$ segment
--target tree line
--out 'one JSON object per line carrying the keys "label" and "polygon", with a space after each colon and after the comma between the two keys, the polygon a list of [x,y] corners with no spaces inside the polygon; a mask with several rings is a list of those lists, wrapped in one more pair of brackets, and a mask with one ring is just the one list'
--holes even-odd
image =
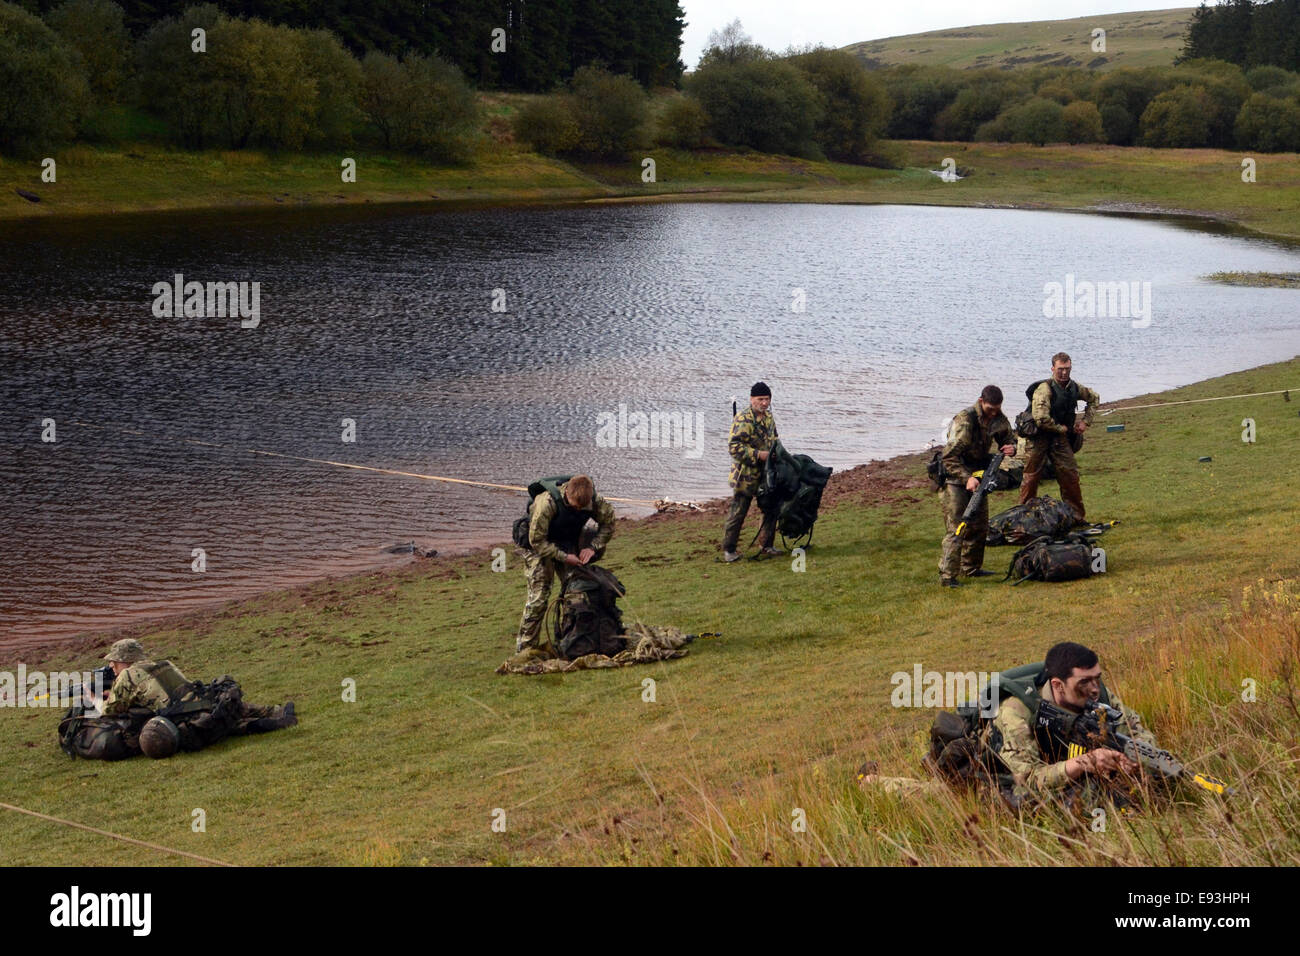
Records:
{"label": "tree line", "polygon": [[1300,74],[1269,64],[1246,69],[1222,60],[1191,59],[1163,68],[1122,68],[1099,73],[1085,68],[1040,68],[1023,71],[980,70],[970,71],[906,65],[879,71],[894,106],[886,132],[890,138],[1045,143],[1106,143],[1123,146],[1240,148],[1266,152],[1300,151]]}
{"label": "tree line", "polygon": [[[712,36],[697,69],[685,78],[681,94],[651,110],[631,87],[596,96],[587,78],[522,110],[515,127],[517,138],[548,154],[625,153],[652,143],[685,147],[718,145],[850,162],[893,165],[882,139],[1133,145],[1164,148],[1211,147],[1265,152],[1300,151],[1300,74],[1274,65],[1241,66],[1221,60],[1189,58],[1172,67],[1095,71],[1080,67],[1019,70],[965,70],[909,64],[870,72],[859,59],[843,51],[821,48],[791,49],[780,55],[754,43],[737,20]],[[600,102],[618,100],[623,117],[617,136],[594,132]]]}
{"label": "tree line", "polygon": [[885,86],[852,54],[822,47],[808,47],[781,55],[754,43],[736,20],[720,31],[714,31],[697,69],[684,79],[681,92],[652,102],[629,80],[590,69],[579,71],[567,87],[530,103],[519,112],[514,123],[515,138],[548,155],[622,156],[652,144],[684,148],[718,145],[857,163],[879,163],[878,142],[890,118],[891,104]]}
{"label": "tree line", "polygon": [[[468,80],[480,88],[542,92],[571,77],[578,68],[598,61],[614,72],[629,75],[644,85],[675,85],[684,70],[679,58],[684,15],[678,0],[434,0],[322,0],[222,0],[216,5],[230,17],[310,30],[328,30],[359,59],[373,50],[399,57],[412,53],[439,57],[459,68]],[[125,28],[134,39],[142,38],[160,19],[180,17],[193,0],[119,0]],[[30,12],[43,16],[58,6],[62,0],[18,0]]]}
{"label": "tree line", "polygon": [[1203,1],[1194,14],[1186,37],[1181,59],[1219,59],[1247,68],[1262,66],[1276,66],[1292,71],[1300,71],[1300,0],[1273,0],[1261,3],[1254,0],[1229,0],[1211,8]]}
{"label": "tree line", "polygon": [[[906,65],[873,72],[845,51],[810,46],[778,53],[755,44],[737,20],[712,36],[696,70],[682,80],[680,90],[650,97],[633,72],[594,62],[579,67],[549,94],[529,98],[513,119],[514,139],[548,155],[624,157],[653,144],[684,148],[720,146],[876,165],[896,165],[885,139],[982,140],[1035,143],[1108,143],[1121,146],[1242,148],[1254,151],[1300,151],[1300,74],[1268,63],[1247,68],[1218,59],[1187,59],[1172,67],[1095,72],[1084,68],[969,70]],[[185,7],[132,38],[124,8],[111,0],[62,0],[42,17],[0,0],[0,151],[33,152],[72,138],[122,140],[121,116],[133,117],[134,133],[161,136],[187,147],[336,148],[360,141],[442,162],[467,161],[485,134],[475,90],[457,65],[435,54],[370,51],[359,58],[331,31],[232,16],[212,4]]]}
{"label": "tree line", "polygon": [[135,109],[138,128],[190,148],[210,147],[292,149],[315,146],[335,148],[361,141],[415,153],[436,161],[461,162],[471,157],[481,124],[474,92],[457,67],[435,55],[408,52],[400,57],[373,50],[358,59],[329,30],[291,27],[226,15],[213,4],[194,5],[156,21],[136,40],[127,30],[123,7],[111,0],[64,0],[40,18],[13,4],[0,2],[0,149],[27,154],[76,138],[92,141],[115,138],[110,124]]}

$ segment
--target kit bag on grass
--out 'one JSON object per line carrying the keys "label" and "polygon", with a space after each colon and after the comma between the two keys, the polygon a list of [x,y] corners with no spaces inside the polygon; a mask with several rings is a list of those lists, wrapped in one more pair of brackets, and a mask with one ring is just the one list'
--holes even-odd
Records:
{"label": "kit bag on grass", "polygon": [[1071,534],[1058,541],[1044,535],[1019,550],[1013,557],[1006,578],[1015,578],[1014,585],[1026,580],[1050,582],[1074,580],[1089,577],[1093,574],[1093,544],[1087,536],[1080,534]]}
{"label": "kit bag on grass", "polygon": [[141,752],[138,741],[140,731],[153,714],[151,710],[135,708],[120,716],[97,716],[93,710],[88,711],[82,704],[74,704],[61,720],[58,729],[59,743],[62,750],[70,756],[109,761],[115,761],[135,756]]}
{"label": "kit bag on grass", "polygon": [[992,546],[1009,545],[1023,545],[1042,537],[1059,538],[1069,533],[1077,521],[1074,511],[1067,503],[1045,496],[1040,496],[995,515],[989,521],[987,544]]}
{"label": "kit bag on grass", "polygon": [[617,599],[625,594],[625,589],[612,573],[594,564],[572,569],[557,603],[554,648],[559,657],[571,660],[593,653],[612,656],[626,649],[627,643]]}

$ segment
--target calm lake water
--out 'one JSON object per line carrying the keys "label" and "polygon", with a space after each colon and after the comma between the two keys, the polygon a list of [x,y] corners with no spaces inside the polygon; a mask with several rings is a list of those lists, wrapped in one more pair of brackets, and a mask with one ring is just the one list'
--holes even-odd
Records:
{"label": "calm lake water", "polygon": [[[336,573],[408,561],[380,549],[409,540],[447,552],[506,538],[523,496],[250,454],[248,449],[509,484],[563,471],[589,471],[603,493],[634,498],[702,498],[726,494],[730,406],[759,377],[772,385],[777,422],[787,446],[837,468],[920,448],[990,380],[1005,387],[1009,409],[1061,348],[1072,353],[1076,378],[1112,400],[1290,357],[1300,352],[1300,296],[1289,290],[1226,288],[1198,278],[1216,270],[1300,271],[1300,252],[1277,244],[1163,221],[1041,212],[885,206],[669,204],[453,211],[402,208],[124,217],[114,220],[0,225],[0,530],[0,645],[12,646],[94,630]],[[189,282],[260,282],[260,325],[243,329],[238,318],[156,317],[153,286],[180,274]],[[1115,316],[1044,317],[1045,284],[1071,281],[1150,283],[1150,326]],[[618,447],[620,405],[635,433],[636,413],[674,415],[691,426],[675,447]],[[194,548],[206,550],[207,571],[190,570]],[[42,442],[42,420],[55,420],[56,442]],[[343,419],[355,421],[355,442],[343,442]]]}

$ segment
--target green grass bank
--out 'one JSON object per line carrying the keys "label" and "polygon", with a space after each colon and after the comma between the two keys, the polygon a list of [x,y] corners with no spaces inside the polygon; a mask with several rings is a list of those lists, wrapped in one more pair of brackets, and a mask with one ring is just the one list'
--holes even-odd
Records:
{"label": "green grass bank", "polygon": [[[621,522],[605,563],[628,585],[625,615],[723,635],[697,641],[685,659],[647,666],[539,677],[497,676],[492,671],[510,652],[525,590],[518,556],[497,574],[486,552],[282,592],[129,632],[195,678],[234,673],[254,703],[297,701],[299,727],[157,762],[139,758],[115,764],[69,760],[54,744],[59,711],[0,708],[0,801],[203,856],[243,864],[605,863],[870,864],[1300,864],[1300,593],[1300,503],[1291,466],[1300,459],[1300,393],[1116,412],[1099,419],[1079,460],[1091,517],[1123,522],[1104,537],[1109,573],[1087,581],[1009,587],[998,575],[953,592],[936,586],[941,517],[918,454],[835,475],[804,572],[787,559],[717,564],[721,512]],[[1101,652],[1107,680],[1187,764],[1226,779],[1242,793],[1231,801],[1185,796],[1163,812],[1111,818],[1104,833],[1063,815],[1016,816],[976,797],[899,797],[856,789],[853,770],[869,757],[887,774],[915,774],[933,711],[890,707],[891,674],[913,670],[991,671],[1035,659],[1061,638],[1081,640]],[[103,854],[104,841],[81,831],[1,810],[9,865],[78,864]],[[1165,392],[1154,400],[1176,401],[1300,387],[1300,358]],[[89,669],[109,645],[107,634],[24,659],[28,669]],[[114,842],[111,859],[124,865],[186,863],[154,850]],[[987,567],[1004,570],[1011,549],[990,549]],[[1245,416],[1256,421],[1257,443],[1240,440]],[[206,813],[206,833],[191,829],[195,809]],[[1015,502],[1009,492],[994,498],[995,513]],[[355,681],[356,702],[342,700],[348,680]],[[801,833],[791,826],[798,809],[808,823]]]}
{"label": "green grass bank", "polygon": [[[434,167],[409,158],[360,150],[331,155],[289,154],[276,156],[254,151],[185,152],[146,143],[128,147],[74,146],[56,155],[57,182],[43,184],[39,162],[0,158],[0,221],[14,229],[19,221],[163,210],[303,207],[385,203],[433,204],[675,200],[930,204],[1185,214],[1207,217],[1278,237],[1300,239],[1300,156],[1289,154],[1255,155],[1255,182],[1242,182],[1242,152],[1215,150],[1163,150],[1090,145],[1037,147],[1020,144],[905,142],[888,144],[902,168],[884,169],[748,152],[651,149],[644,155],[655,160],[655,183],[642,182],[642,156],[620,163],[570,163],[521,150],[503,138],[469,167]],[[928,171],[940,169],[949,157],[968,178],[946,183]],[[341,182],[343,158],[357,160],[356,183]],[[20,189],[42,198],[34,203],[17,194]]]}

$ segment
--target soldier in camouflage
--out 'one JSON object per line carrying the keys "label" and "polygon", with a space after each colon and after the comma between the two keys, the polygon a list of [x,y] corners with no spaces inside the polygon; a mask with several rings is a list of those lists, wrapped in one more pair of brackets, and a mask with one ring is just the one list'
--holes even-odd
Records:
{"label": "soldier in camouflage", "polygon": [[[1155,737],[1143,724],[1138,713],[1126,707],[1116,694],[1103,686],[1097,654],[1079,643],[1061,642],[1050,648],[1040,669],[1018,679],[999,674],[1001,699],[995,716],[981,734],[978,749],[989,748],[1003,766],[995,781],[1010,805],[1027,810],[1049,801],[1086,810],[1101,798],[1124,804],[1126,787],[1120,785],[1140,774],[1140,765],[1118,751],[1107,748],[1086,749],[1052,736],[1048,730],[1036,726],[1035,702],[1042,698],[1071,713],[1082,713],[1087,703],[1105,698],[1124,715],[1112,728],[1116,732],[1157,747]],[[865,790],[877,789],[903,797],[945,794],[949,785],[940,779],[881,776],[874,761],[870,761],[858,771],[858,784]],[[973,772],[966,779],[968,783],[993,784],[987,773]],[[928,758],[922,763],[935,773],[934,761]]]}
{"label": "soldier in camouflage", "polygon": [[[197,704],[200,699],[195,692],[195,685],[168,660],[151,661],[138,640],[122,639],[113,644],[105,658],[113,668],[116,678],[100,709],[102,715],[108,717],[123,715],[134,709],[147,710],[155,713],[186,704]],[[244,703],[241,698],[239,705],[243,710],[233,716],[231,733],[248,733],[294,726],[297,722],[292,701],[282,706],[260,707]]]}
{"label": "soldier in camouflage", "polygon": [[[733,495],[725,526],[722,546],[724,561],[733,562],[741,558],[737,549],[741,529],[759,485],[762,470],[777,437],[777,429],[770,411],[771,390],[764,382],[752,385],[749,405],[735,416],[730,431],[728,448],[732,461],[730,479]],[[772,546],[775,533],[776,517],[763,515],[758,540],[762,555],[778,555],[782,552]]]}
{"label": "soldier in camouflage", "polygon": [[[1050,460],[1055,471],[1062,499],[1070,505],[1079,521],[1084,521],[1085,512],[1075,454],[1081,446],[1084,434],[1091,423],[1100,399],[1096,392],[1071,380],[1072,363],[1069,354],[1060,351],[1052,358],[1052,378],[1037,384],[1032,391],[1030,410],[1038,432],[1027,439],[1027,455],[1020,496],[1021,505],[1036,496],[1041,473],[1046,462]],[[1081,399],[1087,403],[1082,421],[1077,420],[1077,402]]]}
{"label": "soldier in camouflage", "polygon": [[[1105,787],[1107,779],[1117,773],[1131,777],[1139,772],[1139,765],[1117,750],[1100,748],[1084,752],[1076,745],[1052,738],[1046,730],[1036,728],[1032,709],[1015,694],[1003,700],[985,738],[1012,776],[1015,798],[1037,800],[1056,798],[1069,803],[1081,794]],[[1102,697],[1101,667],[1096,652],[1074,642],[1061,642],[1048,650],[1041,672],[1024,687],[1031,702],[1035,696],[1073,713],[1081,713],[1087,703]],[[1116,694],[1106,691],[1111,706],[1124,714],[1113,730],[1155,746],[1155,736],[1143,726],[1140,715],[1124,706]]]}
{"label": "soldier in camouflage", "polygon": [[[524,557],[527,595],[516,643],[516,654],[554,655],[553,650],[541,647],[541,631],[554,578],[558,574],[563,585],[571,567],[587,564],[602,554],[615,530],[615,514],[612,506],[594,491],[592,480],[586,475],[576,475],[558,487],[558,497],[547,492],[536,495],[531,505],[528,536],[530,548]],[[582,543],[583,532],[589,520],[594,520],[599,527],[588,545]]]}
{"label": "soldier in camouflage", "polygon": [[987,576],[992,573],[982,569],[988,526],[988,500],[986,495],[966,528],[964,537],[960,538],[955,534],[972,495],[981,482],[973,473],[985,469],[991,455],[999,451],[1010,458],[1016,454],[1015,440],[1010,424],[1001,411],[1003,395],[998,386],[990,385],[984,388],[977,402],[954,417],[942,459],[946,479],[942,494],[942,504],[947,532],[943,540],[939,569],[941,586],[960,587],[959,572],[969,578]]}

